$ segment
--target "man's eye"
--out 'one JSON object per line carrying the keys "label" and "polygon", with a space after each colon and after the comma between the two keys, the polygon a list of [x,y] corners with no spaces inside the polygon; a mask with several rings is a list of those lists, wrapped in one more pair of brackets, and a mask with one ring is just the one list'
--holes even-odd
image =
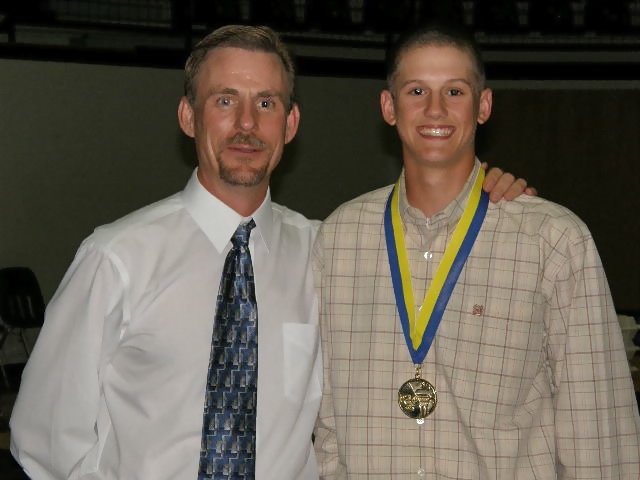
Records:
{"label": "man's eye", "polygon": [[417,95],[422,95],[425,93],[423,89],[416,87],[417,88],[413,88],[410,92],[409,91],[410,95],[414,95],[419,96]]}
{"label": "man's eye", "polygon": [[458,96],[463,94],[462,90],[456,88],[452,88],[448,90],[448,94],[451,96]]}
{"label": "man's eye", "polygon": [[273,107],[275,104],[272,100],[268,99],[263,99],[265,100],[261,100],[259,103],[260,108],[264,109],[268,109]]}

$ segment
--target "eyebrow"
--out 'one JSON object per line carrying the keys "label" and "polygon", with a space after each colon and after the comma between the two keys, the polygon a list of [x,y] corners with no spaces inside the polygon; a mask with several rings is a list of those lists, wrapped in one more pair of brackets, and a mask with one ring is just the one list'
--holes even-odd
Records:
{"label": "eyebrow", "polygon": [[[208,92],[208,96],[220,94],[233,95],[240,95],[240,91],[236,89],[227,87],[227,88],[216,89],[215,87]],[[257,92],[256,97],[276,97],[281,98],[284,96],[277,91],[267,90]]]}
{"label": "eyebrow", "polygon": [[219,89],[215,88],[213,88],[209,90],[208,95],[209,96],[221,94],[226,95],[237,95],[239,94],[238,90],[230,88],[223,88]]}
{"label": "eyebrow", "polygon": [[[444,83],[453,83],[460,82],[465,84],[469,86],[469,87],[473,87],[473,86],[472,82],[464,78],[451,78],[453,79],[449,79]],[[398,87],[403,88],[410,84],[415,83],[421,84],[426,83],[422,80],[418,79],[411,79],[402,83],[402,84]]]}
{"label": "eyebrow", "polygon": [[264,91],[262,91],[258,92],[256,96],[259,97],[273,97],[277,98],[282,99],[284,98],[282,94],[276,91],[268,90]]}

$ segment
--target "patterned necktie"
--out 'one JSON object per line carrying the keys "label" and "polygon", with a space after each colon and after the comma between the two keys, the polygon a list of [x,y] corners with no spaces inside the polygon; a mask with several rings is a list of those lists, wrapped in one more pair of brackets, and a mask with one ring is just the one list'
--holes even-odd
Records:
{"label": "patterned necktie", "polygon": [[248,245],[250,233],[255,224],[252,219],[248,224],[240,225],[231,239],[232,247],[225,260],[218,296],[205,400],[202,438],[198,479],[255,479],[258,344],[257,311],[252,263]]}

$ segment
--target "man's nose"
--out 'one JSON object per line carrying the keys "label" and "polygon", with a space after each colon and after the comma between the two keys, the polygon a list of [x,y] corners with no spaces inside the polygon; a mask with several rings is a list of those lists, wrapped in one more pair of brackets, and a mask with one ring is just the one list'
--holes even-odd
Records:
{"label": "man's nose", "polygon": [[238,128],[245,131],[254,129],[257,122],[257,112],[254,105],[251,104],[251,102],[241,102],[241,103],[237,111],[237,115],[236,122]]}
{"label": "man's nose", "polygon": [[445,99],[443,99],[441,95],[434,93],[429,93],[426,97],[425,102],[425,106],[424,110],[425,116],[436,117],[443,116],[446,112],[446,104]]}

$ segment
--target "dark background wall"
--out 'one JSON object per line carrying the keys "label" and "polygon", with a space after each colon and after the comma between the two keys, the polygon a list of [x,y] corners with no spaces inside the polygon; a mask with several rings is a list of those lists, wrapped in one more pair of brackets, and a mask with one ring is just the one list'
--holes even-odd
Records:
{"label": "dark background wall", "polygon": [[[181,92],[181,71],[168,69],[77,64],[0,59],[0,265],[30,265],[40,279],[46,300],[50,298],[81,241],[97,225],[111,221],[128,212],[181,189],[195,164],[192,146],[177,128],[176,109]],[[494,111],[490,122],[479,131],[479,152],[482,159],[527,178],[543,196],[571,208],[589,225],[597,241],[618,310],[640,310],[640,257],[638,215],[640,201],[636,192],[640,179],[640,82],[559,82],[506,81],[494,83]],[[303,118],[298,136],[287,149],[273,181],[273,195],[276,200],[315,218],[323,218],[341,202],[373,188],[393,182],[400,168],[399,153],[393,130],[381,121],[377,97],[383,85],[382,80],[301,76],[297,87]]]}
{"label": "dark background wall", "polygon": [[542,196],[567,206],[581,217],[591,229],[602,258],[617,308],[621,310],[640,310],[640,240],[638,186],[640,182],[640,89],[587,89],[574,82],[566,88],[550,90],[496,90],[494,98],[494,114],[481,135],[480,149],[482,158],[524,176],[539,189]]}

